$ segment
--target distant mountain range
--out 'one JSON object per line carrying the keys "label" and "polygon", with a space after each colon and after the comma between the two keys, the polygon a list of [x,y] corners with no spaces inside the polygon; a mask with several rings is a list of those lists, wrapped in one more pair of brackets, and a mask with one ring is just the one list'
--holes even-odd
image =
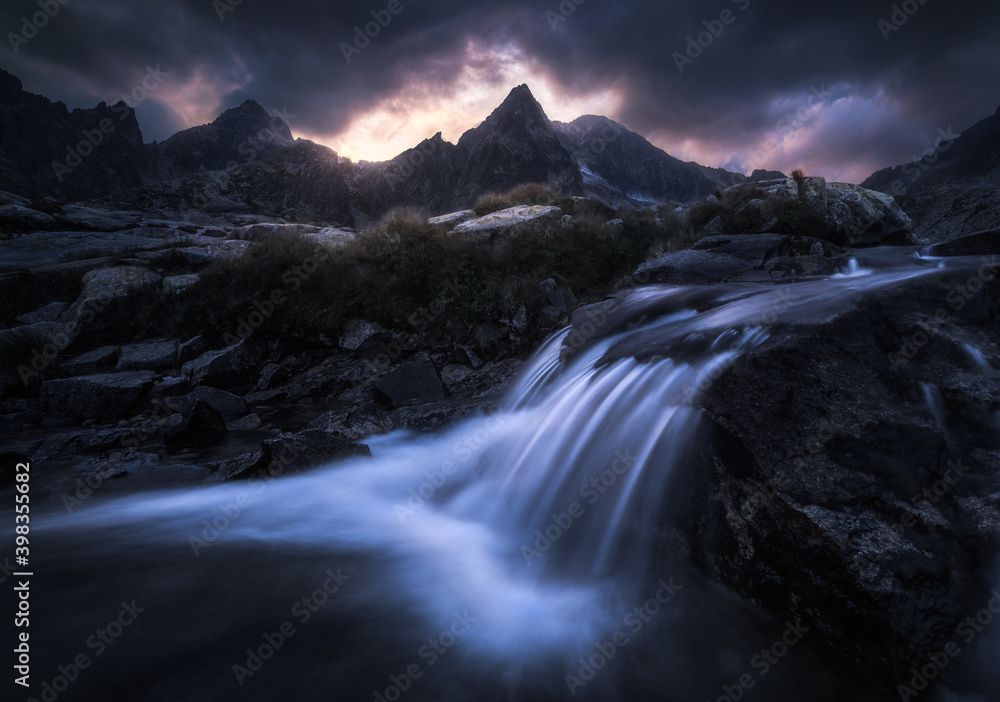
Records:
{"label": "distant mountain range", "polygon": [[[782,173],[760,170],[748,176],[676,159],[622,125],[602,116],[584,116],[566,124],[549,119],[526,85],[518,86],[482,124],[466,132],[455,145],[444,140],[440,133],[389,161],[354,163],[326,147],[293,136],[287,124],[252,100],[226,111],[211,123],[184,130],[159,143],[145,143],[134,110],[123,102],[70,111],[64,105],[24,91],[18,78],[0,69],[0,189],[34,198],[49,197],[65,202],[101,199],[125,208],[266,214],[297,221],[362,226],[396,206],[424,207],[435,215],[468,207],[483,193],[503,191],[524,182],[548,182],[565,194],[593,197],[611,205],[642,206],[663,201],[689,202],[742,182],[784,177]],[[918,237],[933,230],[953,235],[1000,225],[1000,110],[956,138],[946,132],[923,161],[880,170],[862,184],[893,195],[916,221]]]}
{"label": "distant mountain range", "polygon": [[[145,143],[134,110],[122,102],[69,112],[65,105],[25,92],[17,77],[0,70],[0,117],[5,125],[0,140],[0,189],[31,197],[49,197],[63,201],[111,199],[126,207],[174,209],[195,208],[280,215],[299,220],[325,220],[345,225],[362,224],[397,206],[420,206],[435,214],[468,207],[483,193],[502,191],[525,182],[552,182],[565,194],[595,197],[613,205],[642,205],[664,201],[687,202],[748,179],[745,175],[680,161],[619,124],[603,117],[585,116],[567,124],[549,120],[527,86],[518,86],[483,123],[467,132],[453,145],[438,134],[387,162],[355,164],[327,148],[293,136],[286,123],[251,100],[225,112],[212,123],[184,130],[160,143]],[[781,175],[759,171],[756,179]]]}

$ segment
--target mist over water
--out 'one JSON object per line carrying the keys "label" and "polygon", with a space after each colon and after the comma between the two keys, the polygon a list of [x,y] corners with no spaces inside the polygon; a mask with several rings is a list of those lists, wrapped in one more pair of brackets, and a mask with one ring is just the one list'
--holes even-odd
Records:
{"label": "mist over water", "polygon": [[[46,613],[37,630],[41,680],[51,681],[81,653],[90,661],[58,699],[217,700],[379,700],[718,699],[743,673],[755,676],[751,700],[879,699],[883,698],[813,652],[805,631],[777,665],[754,665],[755,656],[786,635],[786,622],[771,621],[746,602],[707,580],[662,546],[657,526],[668,520],[694,470],[702,417],[691,401],[742,353],[778,337],[789,324],[839,314],[861,295],[938,269],[937,264],[908,256],[888,266],[876,251],[837,276],[760,290],[732,287],[640,289],[614,309],[611,323],[575,351],[567,348],[568,329],[554,336],[534,355],[496,413],[464,421],[433,435],[398,432],[369,439],[372,456],[269,482],[232,483],[93,500],[72,515],[48,514],[37,526],[39,611]],[[132,601],[144,610],[109,643],[91,638]],[[983,640],[983,656],[997,655],[1000,638],[995,632]]]}

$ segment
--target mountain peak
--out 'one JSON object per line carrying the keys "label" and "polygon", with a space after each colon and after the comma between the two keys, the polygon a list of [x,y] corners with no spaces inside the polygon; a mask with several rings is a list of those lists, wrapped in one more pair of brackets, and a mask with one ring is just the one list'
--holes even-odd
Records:
{"label": "mountain peak", "polygon": [[544,112],[541,106],[534,97],[530,89],[525,83],[512,89],[505,100],[495,112],[525,108],[536,110],[544,116]]}

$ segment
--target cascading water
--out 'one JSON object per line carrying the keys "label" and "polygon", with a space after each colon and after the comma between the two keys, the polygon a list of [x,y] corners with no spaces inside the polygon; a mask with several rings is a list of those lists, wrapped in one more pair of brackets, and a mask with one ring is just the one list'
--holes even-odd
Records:
{"label": "cascading water", "polygon": [[[157,492],[90,504],[70,516],[50,514],[37,525],[38,610],[46,613],[31,635],[45,656],[37,670],[48,685],[80,654],[88,661],[58,699],[332,699],[389,700],[716,699],[743,671],[754,653],[779,637],[785,625],[767,621],[751,606],[692,572],[680,558],[652,557],[656,527],[668,509],[676,483],[692,470],[701,415],[691,402],[731,362],[800,321],[837,315],[856,297],[933,270],[919,259],[878,271],[855,263],[843,275],[763,289],[728,287],[640,289],[622,301],[602,330],[575,346],[564,329],[537,352],[495,415],[466,421],[434,436],[395,433],[369,440],[372,460],[356,460],[282,480]],[[796,700],[878,699],[862,685],[801,646],[788,654],[789,663],[757,683],[757,699]],[[126,606],[142,609],[127,626],[106,627]]]}

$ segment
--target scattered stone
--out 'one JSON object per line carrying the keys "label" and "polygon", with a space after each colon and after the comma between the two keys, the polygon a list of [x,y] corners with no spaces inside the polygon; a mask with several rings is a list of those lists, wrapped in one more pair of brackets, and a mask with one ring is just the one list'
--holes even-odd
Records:
{"label": "scattered stone", "polygon": [[512,237],[527,232],[542,235],[548,234],[560,225],[563,213],[559,207],[526,205],[506,209],[475,219],[464,222],[453,229],[450,235],[465,237],[484,244],[495,250],[506,246]]}
{"label": "scattered stone", "polygon": [[197,358],[184,364],[182,374],[194,384],[207,384],[224,389],[247,385],[263,355],[262,350],[258,345],[247,340],[242,340],[235,344],[220,350],[208,351]]}
{"label": "scattered stone", "polygon": [[209,445],[224,440],[229,431],[221,414],[204,401],[197,401],[189,412],[180,423],[168,429],[164,435],[164,444],[169,447],[192,447]]}
{"label": "scattered stone", "polygon": [[357,441],[375,435],[387,433],[394,428],[394,422],[389,414],[377,408],[368,406],[349,411],[344,409],[329,411],[318,417],[307,426],[308,429],[317,429],[348,441]]}
{"label": "scattered stone", "polygon": [[200,275],[196,273],[164,277],[162,282],[164,295],[172,296],[179,295],[194,286],[200,279]]}
{"label": "scattered stone", "polygon": [[203,336],[199,335],[185,342],[179,344],[177,350],[177,361],[182,365],[196,358],[205,352],[208,347],[207,343]]}
{"label": "scattered stone", "polygon": [[417,355],[395,369],[376,383],[376,394],[395,408],[412,406],[429,402],[444,400],[444,390],[433,364],[426,352]]}
{"label": "scattered stone", "polygon": [[144,392],[152,386],[155,375],[147,370],[82,376],[70,378],[47,380],[41,383],[41,395],[53,413],[84,418],[105,419],[115,419],[125,416],[136,404]]}
{"label": "scattered stone", "polygon": [[315,429],[307,429],[300,432],[264,442],[262,446],[263,459],[270,475],[275,477],[305,471],[332,462],[355,457],[370,457],[370,450],[366,445],[354,443],[337,438],[325,432]]}
{"label": "scattered stone", "polygon": [[476,213],[472,210],[465,210],[431,218],[428,220],[430,224],[442,227],[447,230],[450,231],[459,225],[476,218]]}
{"label": "scattered stone", "polygon": [[339,340],[339,346],[344,349],[352,351],[357,351],[367,339],[374,335],[385,333],[385,329],[377,323],[373,323],[362,320],[351,320],[345,324],[343,333]]}
{"label": "scattered stone", "polygon": [[42,322],[57,322],[68,306],[68,303],[56,301],[48,304],[30,313],[24,314],[14,319],[22,325],[30,325]]}
{"label": "scattered stone", "polygon": [[241,431],[248,431],[255,430],[261,427],[263,422],[259,415],[252,413],[241,418],[228,422],[227,427],[230,432]]}
{"label": "scattered stone", "polygon": [[60,365],[60,369],[69,375],[91,375],[114,370],[120,351],[118,346],[104,346],[64,362]]}
{"label": "scattered stone", "polygon": [[150,342],[122,347],[117,364],[117,370],[121,371],[140,370],[162,370],[177,367],[177,343],[174,339],[165,341]]}
{"label": "scattered stone", "polygon": [[186,395],[165,399],[164,404],[175,411],[185,415],[189,413],[198,402],[205,402],[218,412],[227,420],[241,416],[247,413],[247,406],[243,399],[231,393],[213,387],[202,385]]}

